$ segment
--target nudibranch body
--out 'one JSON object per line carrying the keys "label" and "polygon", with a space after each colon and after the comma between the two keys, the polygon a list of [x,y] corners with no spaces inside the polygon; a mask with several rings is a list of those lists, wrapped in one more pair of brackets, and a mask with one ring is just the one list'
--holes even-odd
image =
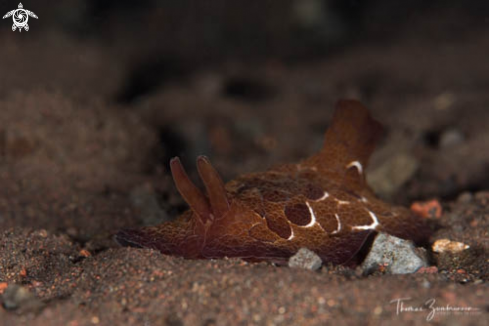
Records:
{"label": "nudibranch body", "polygon": [[380,231],[417,242],[425,240],[428,231],[422,220],[406,208],[392,206],[378,199],[365,181],[365,171],[369,158],[382,131],[381,125],[371,117],[367,109],[359,101],[339,100],[331,126],[326,132],[324,146],[319,153],[297,164],[282,165],[264,172],[243,175],[225,185],[206,157],[200,156],[197,160],[198,171],[206,189],[207,196],[190,181],[178,158],[174,158],[170,163],[171,170],[177,189],[191,208],[177,219],[160,225],[138,229],[122,230],[115,236],[119,243],[139,247],[156,249],[165,254],[182,256],[186,258],[210,258],[237,257],[250,260],[267,260],[279,263],[284,262],[301,248],[306,247],[320,256],[323,261],[338,264],[347,263],[361,248],[370,233]]}

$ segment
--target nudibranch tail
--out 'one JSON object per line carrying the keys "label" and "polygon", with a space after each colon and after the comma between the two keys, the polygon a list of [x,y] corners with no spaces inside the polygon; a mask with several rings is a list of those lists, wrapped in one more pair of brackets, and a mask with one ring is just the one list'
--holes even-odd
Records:
{"label": "nudibranch tail", "polygon": [[357,161],[365,170],[369,159],[379,139],[383,132],[383,128],[379,122],[372,118],[367,108],[358,101],[354,100],[339,100],[337,103],[332,125],[328,129],[325,135],[325,142],[322,154],[327,157],[332,161],[334,160],[343,166],[353,161]]}
{"label": "nudibranch tail", "polygon": [[197,164],[198,172],[203,182],[208,194],[212,212],[215,218],[222,217],[225,213],[229,211],[229,203],[224,185],[224,184],[218,173],[211,164],[209,160],[206,156],[199,156],[197,160]]}
{"label": "nudibranch tail", "polygon": [[181,195],[191,208],[200,218],[203,223],[212,218],[211,213],[211,209],[208,201],[206,198],[196,185],[195,186],[188,176],[180,161],[178,157],[174,157],[170,162],[170,167],[173,178],[176,186],[178,190]]}
{"label": "nudibranch tail", "polygon": [[331,125],[325,134],[324,146],[319,153],[302,162],[304,166],[311,166],[318,170],[318,173],[337,178],[341,175],[344,179],[343,183],[348,184],[353,190],[370,189],[365,181],[365,171],[367,167],[369,159],[375,147],[383,132],[383,128],[379,122],[372,118],[367,108],[358,101],[354,100],[341,100],[336,103],[336,108]]}

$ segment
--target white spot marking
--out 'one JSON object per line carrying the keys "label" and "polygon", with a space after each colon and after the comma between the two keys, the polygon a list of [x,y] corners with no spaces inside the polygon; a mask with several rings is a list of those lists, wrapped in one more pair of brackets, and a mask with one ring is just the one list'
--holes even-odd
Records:
{"label": "white spot marking", "polygon": [[335,217],[337,221],[338,225],[336,230],[332,232],[331,233],[331,234],[335,234],[341,231],[342,226],[339,215],[337,214],[335,214]]}
{"label": "white spot marking", "polygon": [[309,210],[311,217],[311,222],[304,226],[304,227],[308,228],[314,226],[316,223],[316,217],[314,212],[312,208],[309,203],[309,202],[306,201],[306,204]]}
{"label": "white spot marking", "polygon": [[322,197],[314,201],[318,202],[321,201],[322,201],[328,198],[329,197],[329,193],[325,191]]}
{"label": "white spot marking", "polygon": [[335,198],[335,201],[340,205],[346,205],[351,203],[349,201],[345,201],[341,200]]}
{"label": "white spot marking", "polygon": [[349,163],[346,167],[348,169],[352,167],[356,167],[359,173],[359,174],[363,174],[363,169],[362,164],[358,161],[353,161]]}
{"label": "white spot marking", "polygon": [[366,198],[362,196],[360,199],[360,201],[361,201],[365,203],[369,202],[368,201],[367,198]]}
{"label": "white spot marking", "polygon": [[352,227],[352,230],[368,230],[370,229],[374,231],[379,224],[378,220],[375,214],[369,210],[367,210],[373,222],[369,225],[360,226],[356,226]]}
{"label": "white spot marking", "polygon": [[288,238],[287,240],[291,240],[295,237],[294,232],[292,227],[291,229],[291,234]]}

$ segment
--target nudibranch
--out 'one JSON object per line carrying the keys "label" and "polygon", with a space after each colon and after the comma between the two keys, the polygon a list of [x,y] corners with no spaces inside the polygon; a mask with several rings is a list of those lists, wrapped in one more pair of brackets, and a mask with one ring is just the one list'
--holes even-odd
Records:
{"label": "nudibranch", "polygon": [[263,260],[284,263],[303,246],[312,250],[325,262],[343,264],[351,260],[363,246],[368,236],[374,232],[385,232],[398,237],[419,242],[426,240],[427,229],[422,219],[405,208],[390,205],[377,198],[366,182],[365,171],[369,158],[382,131],[381,125],[370,116],[369,112],[360,102],[352,100],[339,100],[332,122],[325,135],[324,145],[320,152],[296,164],[280,165],[265,172],[243,175],[225,184],[206,156],[200,156],[197,160],[197,168],[206,190],[206,195],[190,180],[178,158],[172,159],[170,163],[171,172],[177,189],[191,208],[175,220],[155,226],[121,230],[115,237],[120,244],[155,249],[165,254],[194,259],[233,257],[256,261]]}

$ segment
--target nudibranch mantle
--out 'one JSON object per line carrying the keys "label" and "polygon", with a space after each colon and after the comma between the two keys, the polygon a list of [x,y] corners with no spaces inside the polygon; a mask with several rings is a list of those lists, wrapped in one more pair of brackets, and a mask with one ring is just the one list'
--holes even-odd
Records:
{"label": "nudibranch mantle", "polygon": [[369,158],[382,132],[382,126],[371,117],[368,111],[360,102],[352,100],[339,100],[330,128],[326,132],[324,145],[320,152],[297,164],[280,165],[265,172],[243,175],[224,185],[219,175],[205,156],[197,158],[197,168],[206,190],[206,195],[191,182],[178,158],[172,159],[170,163],[171,170],[177,189],[191,208],[176,219],[157,226],[120,230],[115,239],[121,244],[158,250],[165,254],[197,259],[235,257],[256,261],[264,260],[283,263],[301,248],[306,247],[320,256],[323,261],[338,264],[346,263],[356,255],[372,232],[381,231],[402,238],[419,242],[425,240],[427,231],[422,219],[405,208],[393,206],[378,199],[366,183],[365,172]]}

